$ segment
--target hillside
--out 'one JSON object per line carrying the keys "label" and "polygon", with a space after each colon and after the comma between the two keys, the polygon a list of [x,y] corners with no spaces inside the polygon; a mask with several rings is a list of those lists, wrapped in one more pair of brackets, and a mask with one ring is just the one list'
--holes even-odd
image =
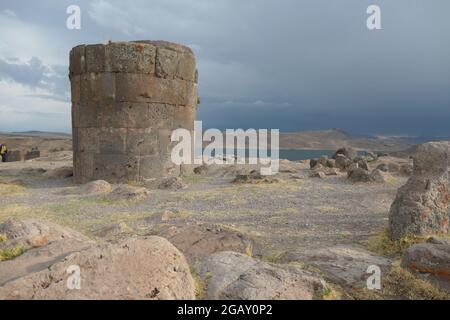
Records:
{"label": "hillside", "polygon": [[309,131],[294,133],[280,133],[280,149],[298,149],[321,150],[335,150],[344,146],[349,146],[358,149],[381,151],[392,151],[405,150],[413,145],[406,139],[398,138],[364,137],[353,136],[340,129],[330,129],[332,130],[320,131]]}

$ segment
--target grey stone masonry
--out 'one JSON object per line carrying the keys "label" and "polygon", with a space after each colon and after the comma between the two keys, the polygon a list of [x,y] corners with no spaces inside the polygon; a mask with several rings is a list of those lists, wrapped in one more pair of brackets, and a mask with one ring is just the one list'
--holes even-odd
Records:
{"label": "grey stone masonry", "polygon": [[121,182],[140,181],[145,178],[152,178],[177,174],[181,170],[170,161],[170,154],[173,144],[169,141],[173,129],[183,128],[193,131],[198,97],[198,76],[194,54],[190,48],[177,44],[161,41],[134,41],[75,46],[70,53],[70,73],[72,100],[72,123],[74,162],[74,182],[81,183],[101,179],[114,183]]}

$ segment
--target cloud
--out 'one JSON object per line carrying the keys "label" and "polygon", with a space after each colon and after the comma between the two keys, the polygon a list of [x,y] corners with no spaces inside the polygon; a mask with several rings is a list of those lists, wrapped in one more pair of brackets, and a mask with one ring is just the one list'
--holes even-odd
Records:
{"label": "cloud", "polygon": [[9,79],[21,84],[25,85],[33,89],[36,88],[44,89],[50,94],[44,95],[29,95],[30,97],[34,96],[37,97],[67,101],[70,101],[69,82],[67,79],[67,70],[64,66],[54,65],[45,65],[38,57],[32,57],[30,60],[24,63],[18,63],[16,59],[11,62],[0,58],[0,79],[8,80]]}
{"label": "cloud", "polygon": [[[40,105],[46,113],[45,100],[50,106],[55,103],[67,106],[63,101],[68,99],[69,83],[67,77],[68,53],[72,47],[81,43],[100,43],[111,40],[161,39],[191,45],[196,54],[199,72],[201,105],[198,110],[198,117],[203,120],[206,127],[278,127],[283,131],[340,127],[350,132],[365,133],[414,134],[432,132],[449,135],[450,103],[450,44],[447,40],[450,30],[447,17],[450,7],[449,0],[436,0],[432,3],[421,0],[378,1],[382,11],[382,31],[367,31],[366,24],[368,0],[333,1],[329,0],[285,0],[281,3],[275,0],[135,0],[132,4],[119,0],[77,0],[82,12],[81,30],[69,30],[65,27],[66,7],[73,2],[44,0],[37,2],[14,0],[2,0],[0,9],[0,79],[23,88],[15,93],[31,105]],[[0,105],[21,107],[8,91],[6,96],[0,95]],[[69,108],[63,107],[66,117],[70,119]],[[48,125],[53,125],[53,120],[49,118]]]}
{"label": "cloud", "polygon": [[43,99],[38,97],[40,95],[52,95],[47,90],[34,87],[33,89],[29,85],[21,84],[11,80],[0,80],[0,119],[2,119],[1,131],[17,131],[34,130],[49,131],[70,132],[70,103],[47,98]]}

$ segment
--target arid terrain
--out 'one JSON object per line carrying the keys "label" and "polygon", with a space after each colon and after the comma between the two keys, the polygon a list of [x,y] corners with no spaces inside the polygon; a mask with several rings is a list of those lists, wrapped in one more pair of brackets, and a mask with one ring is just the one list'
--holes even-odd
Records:
{"label": "arid terrain", "polygon": [[[159,236],[165,238],[185,255],[195,282],[195,294],[198,299],[233,298],[279,298],[362,299],[449,298],[446,294],[422,279],[399,267],[402,252],[413,242],[394,243],[386,237],[389,209],[399,188],[407,181],[413,163],[409,158],[380,157],[366,162],[369,172],[384,165],[389,172],[369,181],[350,179],[346,172],[319,164],[311,168],[310,161],[296,161],[281,160],[280,173],[265,179],[247,167],[234,165],[201,167],[194,173],[177,178],[147,180],[143,184],[111,185],[102,181],[79,186],[72,183],[72,151],[50,151],[40,158],[20,162],[2,163],[0,167],[0,223],[10,220],[50,222],[79,232],[90,241],[116,243],[134,236]],[[268,268],[275,268],[281,274],[273,278],[282,283],[284,289],[277,291],[277,284],[273,284],[276,294],[259,290],[260,295],[243,291],[239,282],[231,292],[218,288],[224,279],[216,279],[213,271],[216,262],[207,259],[224,251],[243,256],[215,257],[226,264],[247,264],[265,270],[263,278],[249,280],[255,288],[275,275],[266,274]],[[21,270],[1,275],[6,263],[31,263],[29,270],[39,271],[42,265],[34,262],[33,246],[29,251],[15,259],[0,264],[0,285],[16,284],[12,280],[24,275]],[[378,265],[382,269],[385,282],[382,290],[370,290],[366,289],[367,268],[371,265]],[[302,290],[285,289],[296,275],[284,273],[294,267],[301,272]],[[314,279],[324,279],[325,286],[319,295],[316,291],[318,281],[306,286],[303,272]],[[234,268],[224,273],[236,272]]]}

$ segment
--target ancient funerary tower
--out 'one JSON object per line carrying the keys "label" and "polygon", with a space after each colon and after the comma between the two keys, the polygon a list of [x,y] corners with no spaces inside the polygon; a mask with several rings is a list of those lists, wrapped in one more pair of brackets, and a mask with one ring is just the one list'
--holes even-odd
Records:
{"label": "ancient funerary tower", "polygon": [[198,77],[194,55],[190,48],[176,44],[160,41],[138,41],[91,45],[81,45],[73,48],[70,53],[70,74],[72,97],[72,121],[74,164],[74,179],[76,183],[83,183],[93,180],[101,179],[113,182],[141,181],[142,179],[177,174],[180,168],[172,164],[170,154],[173,145],[170,141],[172,131],[177,128],[184,128],[193,131],[197,103],[198,99],[197,90]]}

